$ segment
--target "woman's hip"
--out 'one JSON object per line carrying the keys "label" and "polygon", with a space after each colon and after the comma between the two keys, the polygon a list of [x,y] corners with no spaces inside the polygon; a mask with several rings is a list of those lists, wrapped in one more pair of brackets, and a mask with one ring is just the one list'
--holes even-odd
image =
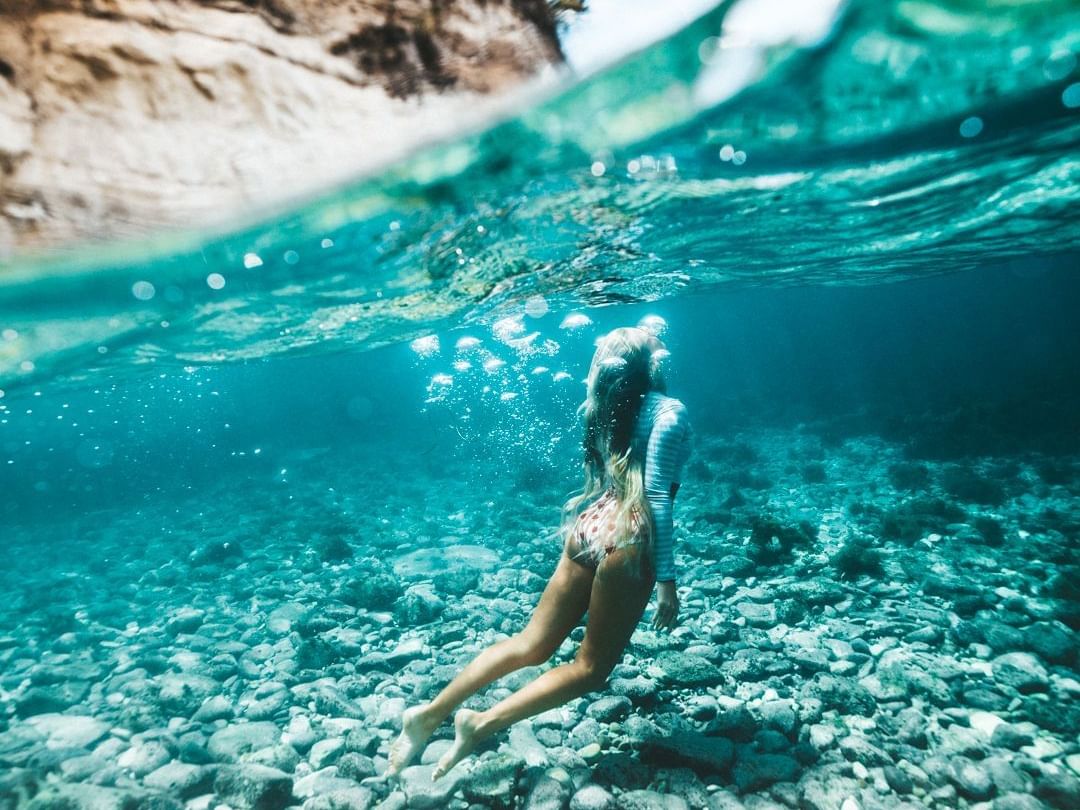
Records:
{"label": "woman's hip", "polygon": [[569,559],[594,571],[601,571],[615,566],[626,567],[635,572],[640,578],[652,580],[655,576],[652,547],[647,537],[639,533],[620,539],[611,538],[597,542],[585,542],[576,532],[570,534],[564,545],[564,552]]}

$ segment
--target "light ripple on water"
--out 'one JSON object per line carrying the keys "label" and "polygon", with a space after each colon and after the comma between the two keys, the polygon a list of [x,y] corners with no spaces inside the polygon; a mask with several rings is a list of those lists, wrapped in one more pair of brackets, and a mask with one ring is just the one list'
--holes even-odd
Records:
{"label": "light ripple on water", "polygon": [[268,221],[223,235],[189,234],[43,261],[18,260],[0,271],[0,325],[16,336],[0,341],[0,388],[9,391],[55,379],[94,379],[99,372],[259,359],[277,354],[374,347],[423,337],[447,327],[519,316],[530,299],[557,311],[577,306],[653,300],[723,285],[866,284],[967,269],[1015,258],[1075,251],[1080,240],[1076,151],[1080,143],[1080,112],[1067,103],[1079,73],[1068,31],[1080,30],[1080,8],[1055,0],[993,9],[854,0],[825,42],[800,48],[762,30],[750,44],[767,68],[757,82],[726,103],[706,109],[692,91],[713,61],[702,44],[723,36],[729,4],[722,4],[668,39],[482,132],[425,150],[400,165]]}

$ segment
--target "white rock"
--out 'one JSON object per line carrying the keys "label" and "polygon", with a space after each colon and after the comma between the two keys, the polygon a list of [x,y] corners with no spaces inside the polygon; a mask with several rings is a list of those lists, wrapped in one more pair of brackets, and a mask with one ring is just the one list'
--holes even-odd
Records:
{"label": "white rock", "polygon": [[137,742],[121,754],[117,759],[117,765],[121,768],[132,773],[141,778],[169,762],[172,758],[168,750],[160,742],[151,740]]}
{"label": "white rock", "polygon": [[1080,753],[1068,755],[1065,759],[1067,765],[1076,775],[1080,776]]}
{"label": "white rock", "polygon": [[291,745],[298,751],[302,753],[311,748],[318,738],[311,725],[309,718],[304,715],[298,715],[291,718],[285,731],[282,735],[282,741]]}
{"label": "white rock", "polygon": [[345,740],[339,737],[321,740],[313,744],[309,753],[308,759],[313,769],[317,771],[337,761],[345,750]]}
{"label": "white rock", "polygon": [[987,738],[991,737],[995,729],[1004,722],[1002,718],[990,712],[984,711],[973,711],[968,719],[971,727],[984,734]]}
{"label": "white rock", "polygon": [[47,737],[46,747],[53,749],[68,748],[86,748],[109,733],[109,724],[92,717],[50,713],[30,717],[26,722]]}
{"label": "white rock", "polygon": [[512,749],[519,754],[524,757],[527,767],[532,768],[545,766],[549,760],[546,747],[542,745],[536,737],[530,723],[518,723],[511,727],[509,734],[509,742]]}
{"label": "white rock", "polygon": [[1064,752],[1061,746],[1056,740],[1043,736],[1039,736],[1034,741],[1032,745],[1022,747],[1020,751],[1035,759],[1046,760],[1053,759],[1060,756]]}
{"label": "white rock", "polygon": [[809,731],[809,741],[814,748],[819,751],[823,751],[832,746],[835,741],[836,735],[835,730],[829,725],[820,723],[811,725]]}
{"label": "white rock", "polygon": [[293,786],[293,793],[296,798],[305,799],[320,794],[343,790],[348,790],[357,787],[357,783],[350,779],[341,778],[336,775],[336,768],[326,768],[314,772],[295,780]]}

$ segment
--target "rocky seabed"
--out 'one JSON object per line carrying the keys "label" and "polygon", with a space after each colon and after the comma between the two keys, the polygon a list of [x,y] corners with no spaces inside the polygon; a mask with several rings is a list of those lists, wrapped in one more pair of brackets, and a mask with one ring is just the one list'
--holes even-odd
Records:
{"label": "rocky seabed", "polygon": [[[607,689],[520,723],[435,783],[432,766],[449,742],[449,723],[398,780],[382,776],[404,707],[433,696],[476,651],[523,626],[560,551],[546,535],[566,481],[504,482],[503,489],[466,487],[466,470],[363,463],[327,472],[324,458],[302,463],[255,500],[226,484],[187,503],[168,502],[85,518],[64,543],[42,531],[17,537],[0,608],[0,807],[39,810],[275,810],[293,805],[310,810],[497,807],[541,810],[798,808],[808,810],[911,807],[1074,810],[1080,806],[1080,761],[1075,592],[1077,501],[1076,465],[1030,458],[912,462],[894,444],[872,437],[825,443],[806,431],[757,431],[726,440],[702,438],[678,501],[681,625],[668,635],[641,624]],[[536,668],[512,674],[466,704],[482,708],[536,676]],[[547,666],[570,659],[583,631],[578,627]]]}

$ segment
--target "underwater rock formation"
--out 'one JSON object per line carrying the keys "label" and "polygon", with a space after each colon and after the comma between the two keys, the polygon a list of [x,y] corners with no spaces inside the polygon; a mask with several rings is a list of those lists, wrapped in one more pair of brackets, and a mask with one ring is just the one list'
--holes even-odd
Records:
{"label": "underwater rock formation", "polygon": [[552,13],[544,0],[425,2],[314,3],[309,0],[180,0],[164,3],[147,0],[52,0],[46,3],[6,0],[0,3],[0,256],[55,247],[65,242],[136,236],[165,227],[194,227],[232,213],[274,203],[379,164],[422,141],[447,133],[467,115],[478,114],[478,99],[513,85],[562,60]]}

